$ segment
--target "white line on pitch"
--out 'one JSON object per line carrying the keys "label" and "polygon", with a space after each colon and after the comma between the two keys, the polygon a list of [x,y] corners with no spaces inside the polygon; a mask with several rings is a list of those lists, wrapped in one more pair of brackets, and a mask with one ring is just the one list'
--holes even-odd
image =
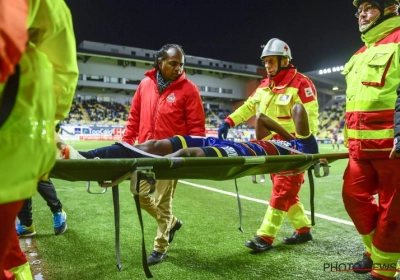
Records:
{"label": "white line on pitch", "polygon": [[[219,193],[227,195],[236,197],[236,193],[229,192],[209,187],[202,185],[197,184],[186,181],[179,180],[180,183],[200,188]],[[343,224],[354,226],[352,222],[336,218],[321,214],[315,213],[315,216],[323,219]],[[240,198],[243,199],[268,205],[269,201],[265,200],[257,199],[241,195],[240,194]],[[309,215],[311,214],[308,210],[304,212]]]}

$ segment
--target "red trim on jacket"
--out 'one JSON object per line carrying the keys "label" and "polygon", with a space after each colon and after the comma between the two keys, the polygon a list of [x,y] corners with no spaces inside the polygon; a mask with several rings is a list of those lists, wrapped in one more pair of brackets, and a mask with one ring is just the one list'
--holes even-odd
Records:
{"label": "red trim on jacket", "polygon": [[233,125],[234,127],[235,125],[232,119],[228,116],[225,120],[225,122],[227,122],[229,124],[232,129]]}
{"label": "red trim on jacket", "polygon": [[[354,112],[346,112],[346,125],[348,129],[361,130],[366,132],[371,131],[378,131],[384,129],[393,129],[394,125],[393,121],[394,115],[394,110],[383,110],[385,111],[367,112],[354,111]],[[349,134],[348,143],[348,148],[350,156],[361,159],[370,158],[385,158],[389,156],[390,151],[393,146],[393,138],[369,139],[359,139],[353,138]]]}
{"label": "red trim on jacket", "polygon": [[[400,43],[400,32],[397,32],[397,30],[400,30],[400,26],[399,28],[395,29],[387,36],[378,41],[373,45],[376,46],[383,44],[393,43],[397,44]],[[365,45],[359,49],[355,54],[356,55],[363,52],[368,48]]]}
{"label": "red trim on jacket", "polygon": [[345,118],[346,125],[349,129],[364,130],[393,129],[394,125],[393,122],[394,114],[394,110],[384,110],[382,111],[369,112],[355,111],[346,113]]}
{"label": "red trim on jacket", "polygon": [[376,46],[383,44],[393,43],[397,44],[400,43],[400,32],[397,31],[400,31],[400,27],[395,29],[390,33],[390,34],[379,41],[375,43],[375,47]]}

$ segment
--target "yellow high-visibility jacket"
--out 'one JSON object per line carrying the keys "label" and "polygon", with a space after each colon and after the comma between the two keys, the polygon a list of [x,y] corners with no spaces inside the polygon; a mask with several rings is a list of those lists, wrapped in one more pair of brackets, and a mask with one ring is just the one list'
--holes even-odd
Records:
{"label": "yellow high-visibility jacket", "polygon": [[397,95],[396,90],[400,82],[400,67],[399,62],[400,56],[400,17],[396,16],[382,22],[362,36],[365,45],[353,55],[346,65],[342,74],[346,75],[347,88],[346,92],[345,143],[348,147],[350,156],[358,159],[371,158],[388,158],[390,152],[393,147],[394,129],[394,111]]}
{"label": "yellow high-visibility jacket", "polygon": [[272,78],[264,79],[252,95],[246,100],[244,104],[237,109],[224,120],[229,123],[231,127],[239,124],[247,120],[258,113],[262,113],[276,121],[285,128],[289,133],[295,133],[295,126],[291,114],[291,110],[295,103],[299,103],[303,104],[308,113],[310,128],[313,134],[317,131],[319,122],[318,119],[318,108],[317,93],[314,85],[310,79],[297,71],[291,63],[288,68],[281,70],[277,75]]}
{"label": "yellow high-visibility jacket", "polygon": [[[70,12],[63,0],[30,0],[29,5],[29,12],[26,32],[28,32],[29,38],[25,51],[18,63],[19,73],[18,71],[4,83],[0,83],[0,107],[2,111],[12,106],[4,105],[5,101],[10,94],[16,93],[15,103],[10,113],[0,128],[0,177],[2,181],[0,185],[0,204],[21,200],[31,197],[36,191],[37,183],[41,178],[45,178],[55,162],[56,148],[54,138],[54,132],[56,123],[67,116],[75,91],[78,75],[75,40]],[[14,78],[19,78],[17,90],[6,89]],[[4,11],[0,10],[0,16]],[[15,37],[22,34],[14,34]],[[0,50],[0,54],[6,54]]]}

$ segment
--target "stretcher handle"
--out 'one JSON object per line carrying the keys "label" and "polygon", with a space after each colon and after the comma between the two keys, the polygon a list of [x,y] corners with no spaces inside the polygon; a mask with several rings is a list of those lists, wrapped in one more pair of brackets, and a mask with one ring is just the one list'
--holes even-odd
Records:
{"label": "stretcher handle", "polygon": [[[327,160],[325,159],[320,159],[320,161],[315,163],[314,166],[314,176],[318,178],[323,177],[325,177],[329,175],[329,167],[330,167]],[[321,175],[321,168],[323,172]]]}

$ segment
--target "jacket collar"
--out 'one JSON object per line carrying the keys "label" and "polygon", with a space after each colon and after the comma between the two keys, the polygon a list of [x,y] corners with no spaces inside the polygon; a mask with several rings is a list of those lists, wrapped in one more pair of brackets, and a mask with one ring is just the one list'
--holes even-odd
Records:
{"label": "jacket collar", "polygon": [[393,17],[388,19],[384,21],[364,34],[361,35],[361,38],[364,43],[368,46],[369,46],[382,39],[388,35],[395,29],[400,27],[400,16],[395,16]]}
{"label": "jacket collar", "polygon": [[260,86],[264,86],[263,87],[267,86],[271,88],[272,89],[279,89],[287,87],[288,84],[292,81],[294,77],[297,73],[297,69],[295,68],[293,64],[289,64],[288,68],[287,69],[283,69],[275,76],[271,78],[264,79],[261,84]]}
{"label": "jacket collar", "polygon": [[[154,68],[150,70],[146,72],[145,71],[145,76],[149,77],[151,79],[157,84],[156,73],[158,70],[155,68]],[[180,82],[186,79],[186,77],[185,72],[181,72],[183,73],[178,77],[179,78],[172,83],[170,84],[175,84]]]}

